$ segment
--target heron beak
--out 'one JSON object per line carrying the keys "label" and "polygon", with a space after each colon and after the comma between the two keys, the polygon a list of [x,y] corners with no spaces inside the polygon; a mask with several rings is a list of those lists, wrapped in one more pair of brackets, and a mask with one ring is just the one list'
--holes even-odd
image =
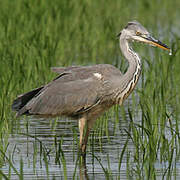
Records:
{"label": "heron beak", "polygon": [[146,43],[151,44],[153,46],[155,46],[165,50],[171,51],[171,50],[167,45],[162,43],[161,41],[157,40],[154,38],[150,36],[148,37],[144,37]]}

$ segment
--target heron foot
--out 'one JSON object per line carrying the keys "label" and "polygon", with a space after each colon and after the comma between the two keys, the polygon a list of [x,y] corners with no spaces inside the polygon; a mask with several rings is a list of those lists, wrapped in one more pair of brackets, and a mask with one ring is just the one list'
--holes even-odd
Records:
{"label": "heron foot", "polygon": [[86,145],[84,144],[83,143],[80,147],[79,152],[79,154],[85,161],[86,157]]}

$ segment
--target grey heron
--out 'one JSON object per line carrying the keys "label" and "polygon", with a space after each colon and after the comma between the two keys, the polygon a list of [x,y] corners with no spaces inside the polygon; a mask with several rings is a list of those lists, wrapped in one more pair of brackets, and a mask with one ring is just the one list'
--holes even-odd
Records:
{"label": "grey heron", "polygon": [[129,64],[127,71],[123,74],[115,67],[109,64],[101,64],[89,66],[82,66],[62,67],[52,68],[53,71],[59,74],[58,77],[49,83],[17,97],[12,104],[12,109],[17,112],[16,116],[27,115],[34,115],[38,117],[48,117],[65,116],[78,119],[79,123],[80,139],[80,149],[83,155],[85,152],[89,133],[95,121],[101,114],[114,105],[117,104],[121,105],[126,98],[130,95],[138,81],[141,71],[141,60],[137,53],[133,51],[133,50],[129,43],[131,41],[141,42],[167,50],[171,52],[170,48],[166,45],[152,37],[148,31],[137,21],[133,21],[128,23],[126,27],[118,34],[120,48],[122,52]]}

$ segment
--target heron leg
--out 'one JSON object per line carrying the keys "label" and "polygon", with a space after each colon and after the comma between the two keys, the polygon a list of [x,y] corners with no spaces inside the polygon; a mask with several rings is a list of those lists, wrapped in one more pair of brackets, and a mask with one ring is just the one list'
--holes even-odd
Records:
{"label": "heron leg", "polygon": [[83,117],[79,119],[79,123],[80,139],[80,150],[81,154],[85,160],[86,152],[86,148],[88,140],[88,138],[91,128],[92,128],[95,121],[95,119],[90,119],[90,118],[88,119],[87,117]]}
{"label": "heron leg", "polygon": [[83,117],[79,119],[79,124],[80,138],[80,150],[83,155],[85,154],[86,150],[87,141],[88,141],[89,130],[87,122],[87,119],[84,117]]}

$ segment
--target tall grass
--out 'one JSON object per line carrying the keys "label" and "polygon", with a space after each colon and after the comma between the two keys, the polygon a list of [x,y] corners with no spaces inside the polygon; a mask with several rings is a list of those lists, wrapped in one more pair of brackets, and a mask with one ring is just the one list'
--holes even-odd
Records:
{"label": "tall grass", "polygon": [[[102,141],[104,135],[108,138],[107,143],[111,143],[112,136],[116,136],[117,129],[121,127],[121,122],[126,122],[129,128],[124,131],[128,137],[118,157],[119,165],[117,169],[117,177],[120,178],[121,164],[123,159],[126,157],[127,167],[127,177],[131,178],[134,173],[137,179],[156,179],[157,175],[157,169],[154,165],[158,162],[164,163],[169,165],[162,171],[162,177],[170,179],[173,173],[176,174],[176,165],[180,158],[180,137],[179,132],[180,102],[179,49],[180,45],[179,38],[180,35],[178,30],[180,27],[179,21],[180,13],[178,8],[180,4],[178,0],[170,1],[154,0],[150,1],[140,0],[139,1],[107,0],[92,1],[88,0],[73,0],[69,1],[63,0],[31,1],[18,0],[14,1],[10,0],[0,2],[0,90],[0,133],[1,137],[0,150],[0,167],[9,162],[9,165],[22,180],[23,176],[23,160],[20,161],[20,167],[19,171],[14,166],[10,158],[6,155],[8,147],[8,140],[10,135],[19,122],[11,111],[11,104],[13,100],[17,95],[43,84],[53,79],[56,76],[50,71],[50,67],[55,66],[85,65],[101,63],[108,63],[120,68],[124,73],[128,65],[124,60],[119,50],[116,34],[124,27],[129,20],[138,20],[155,36],[159,38],[171,46],[173,50],[173,55],[171,56],[161,50],[142,46],[143,45],[135,45],[135,49],[141,55],[143,63],[143,71],[138,86],[124,106],[112,108],[107,114],[99,119],[95,126],[94,131],[90,138],[88,150],[92,152],[92,157],[93,161],[101,162],[95,156],[94,142],[98,142],[100,151],[103,151]],[[68,170],[66,162],[66,155],[63,151],[62,142],[55,141],[55,149],[56,163],[62,163],[64,171],[64,177],[67,178]],[[47,177],[49,176],[49,171],[47,155],[45,151],[37,151],[38,146],[34,142],[34,168],[36,168],[35,164],[38,153],[42,156],[45,164]],[[114,176],[111,170],[111,159],[107,154],[107,169],[101,164],[106,178]],[[77,132],[73,129],[73,143],[77,145]],[[128,147],[128,143],[133,143],[133,153]],[[10,178],[0,170],[0,174],[6,179]],[[113,125],[113,131],[109,129]],[[72,158],[75,159],[74,153]]]}

